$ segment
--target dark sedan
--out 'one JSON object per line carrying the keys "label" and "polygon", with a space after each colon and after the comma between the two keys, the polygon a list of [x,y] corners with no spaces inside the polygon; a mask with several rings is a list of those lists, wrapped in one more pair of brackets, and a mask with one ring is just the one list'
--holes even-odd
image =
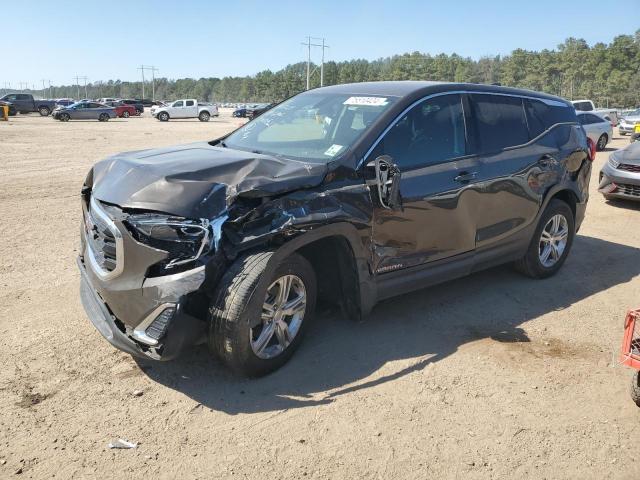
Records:
{"label": "dark sedan", "polygon": [[259,104],[255,106],[250,108],[247,108],[246,113],[246,117],[250,119],[251,120],[257,117],[273,107],[273,104]]}
{"label": "dark sedan", "polygon": [[89,102],[79,102],[67,107],[61,107],[55,110],[52,115],[52,117],[61,121],[78,120],[85,120],[94,119],[100,121],[108,121],[109,119],[117,117],[115,108],[111,107],[95,102],[87,101]]}

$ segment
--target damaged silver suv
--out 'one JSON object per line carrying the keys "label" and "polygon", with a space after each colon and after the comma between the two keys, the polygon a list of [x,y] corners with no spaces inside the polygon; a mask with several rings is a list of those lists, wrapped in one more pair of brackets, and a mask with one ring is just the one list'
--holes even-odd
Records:
{"label": "damaged silver suv", "polygon": [[95,164],[82,187],[81,297],[87,314],[100,333],[116,347],[132,354],[165,361],[198,343],[207,342],[215,355],[234,370],[250,376],[266,374],[284,364],[299,345],[319,300],[339,304],[349,318],[365,317],[378,300],[455,278],[499,263],[512,262],[528,276],[542,278],[554,274],[566,259],[585,212],[593,151],[570,103],[553,96],[495,86],[425,82],[383,82],[333,86],[305,92],[286,101],[228,135],[210,142],[119,154]]}

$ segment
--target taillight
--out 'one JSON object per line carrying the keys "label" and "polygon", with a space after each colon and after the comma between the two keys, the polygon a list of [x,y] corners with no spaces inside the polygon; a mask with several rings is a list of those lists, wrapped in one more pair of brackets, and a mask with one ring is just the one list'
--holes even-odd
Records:
{"label": "taillight", "polygon": [[587,138],[588,148],[588,157],[590,161],[594,161],[596,156],[596,145],[594,141],[590,138]]}

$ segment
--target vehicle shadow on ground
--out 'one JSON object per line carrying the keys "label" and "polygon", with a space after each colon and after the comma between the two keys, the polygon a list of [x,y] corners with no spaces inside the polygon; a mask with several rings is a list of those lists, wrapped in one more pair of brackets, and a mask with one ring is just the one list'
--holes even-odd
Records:
{"label": "vehicle shadow on ground", "polygon": [[606,203],[614,207],[626,209],[631,210],[640,211],[640,202],[631,200],[619,199],[615,198],[606,201]]}
{"label": "vehicle shadow on ground", "polygon": [[[140,366],[152,380],[183,393],[206,407],[231,414],[275,411],[330,403],[343,394],[365,389],[403,377],[455,353],[463,344],[489,338],[501,342],[529,342],[528,337],[520,325],[547,313],[566,308],[583,299],[621,283],[627,282],[640,273],[640,249],[585,236],[577,236],[569,259],[557,276],[544,280],[534,280],[523,277],[508,266],[499,267],[441,285],[412,293],[381,303],[364,322],[346,321],[338,315],[322,315],[316,318],[299,350],[289,363],[269,376],[257,379],[244,379],[233,376],[202,347],[172,362],[157,364],[139,360]],[[408,360],[409,366],[396,368],[387,366],[382,376],[373,375],[388,363],[398,360]]]}

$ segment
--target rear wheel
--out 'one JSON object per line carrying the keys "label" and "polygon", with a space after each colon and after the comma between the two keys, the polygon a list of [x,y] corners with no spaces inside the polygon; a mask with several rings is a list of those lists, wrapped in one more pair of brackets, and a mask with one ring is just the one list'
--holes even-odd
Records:
{"label": "rear wheel", "polygon": [[[210,310],[210,325],[209,344],[216,356],[235,372],[248,376],[260,376],[272,372],[287,362],[301,342],[306,326],[310,323],[316,304],[316,278],[313,268],[305,258],[297,254],[293,254],[282,261],[272,273],[267,272],[267,266],[273,252],[261,252],[238,259],[225,274],[217,288]],[[268,273],[270,278],[263,279]]]}
{"label": "rear wheel", "polygon": [[161,121],[165,122],[169,120],[169,114],[165,112],[162,112],[158,114],[157,118]]}
{"label": "rear wheel", "polygon": [[596,145],[598,151],[602,151],[605,149],[608,142],[608,137],[606,134],[602,134],[599,138]]}
{"label": "rear wheel", "polygon": [[128,111],[124,111],[122,114],[123,119],[124,118],[128,118],[130,117],[130,113]]}
{"label": "rear wheel", "polygon": [[516,268],[525,275],[534,278],[545,278],[554,275],[561,267],[569,254],[575,234],[575,226],[573,212],[567,203],[557,199],[552,199],[541,217],[525,256],[515,263]]}
{"label": "rear wheel", "polygon": [[98,120],[102,122],[105,122],[109,120],[109,115],[105,113],[103,113],[99,115]]}
{"label": "rear wheel", "polygon": [[39,110],[40,115],[43,116],[48,116],[50,113],[50,109],[47,107],[40,107]]}
{"label": "rear wheel", "polygon": [[208,122],[210,118],[210,114],[208,112],[204,111],[200,113],[198,119],[202,122]]}

